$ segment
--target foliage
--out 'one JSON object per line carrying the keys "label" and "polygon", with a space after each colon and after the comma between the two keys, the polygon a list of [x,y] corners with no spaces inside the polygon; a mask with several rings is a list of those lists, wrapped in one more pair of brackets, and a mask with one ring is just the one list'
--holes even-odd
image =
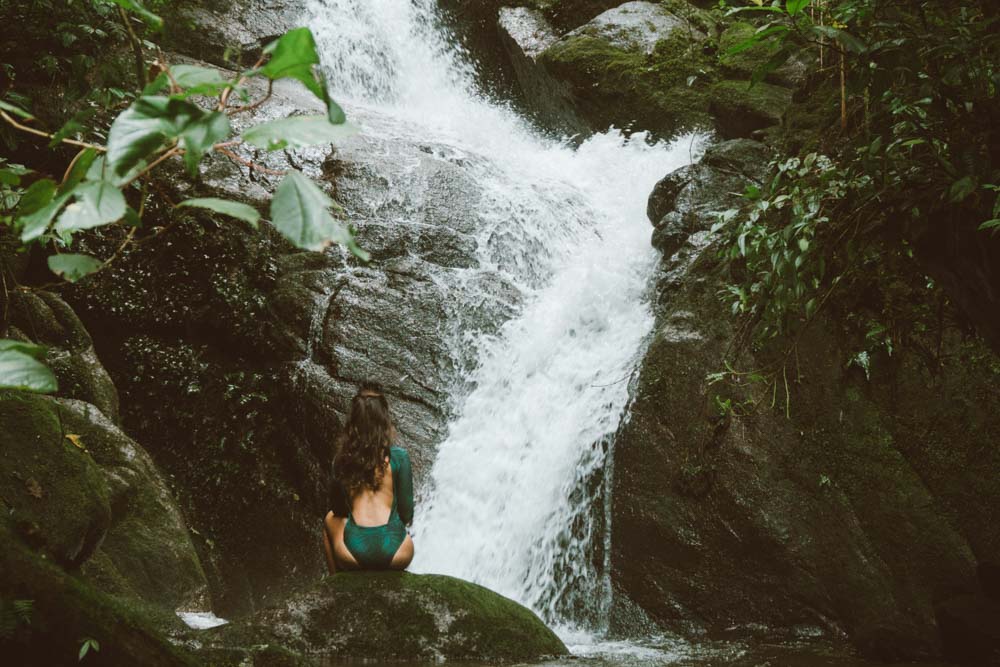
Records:
{"label": "foliage", "polygon": [[[761,189],[748,188],[743,207],[724,212],[715,228],[722,235],[721,257],[732,282],[724,293],[735,313],[746,314],[750,327],[766,338],[793,331],[811,321],[833,294],[851,295],[891,281],[876,282],[884,275],[911,283],[924,293],[910,307],[936,300],[939,287],[920,262],[919,240],[945,226],[988,235],[1000,227],[1000,173],[994,161],[1000,78],[1000,35],[996,5],[978,0],[950,3],[874,0],[787,0],[730,9],[730,13],[762,17],[754,35],[728,50],[734,54],[764,43],[773,47],[756,68],[751,86],[790,58],[806,51],[825,51],[825,65],[814,77],[813,90],[837,87],[840,96],[841,133],[815,126],[824,150],[779,159],[770,165],[771,181]],[[898,332],[892,311],[858,318],[866,339],[882,345]]]}
{"label": "foliage", "polygon": [[[329,95],[326,82],[318,69],[320,62],[314,37],[308,28],[293,29],[267,46],[254,68],[228,76],[218,69],[189,65],[170,65],[158,59],[150,64],[143,59],[144,42],[138,38],[126,11],[142,19],[151,31],[163,27],[161,18],[135,0],[90,0],[86,7],[104,17],[111,6],[118,12],[141,66],[136,69],[143,89],[110,123],[104,143],[84,141],[86,116],[75,116],[55,134],[38,129],[36,119],[12,93],[0,101],[0,120],[18,131],[50,140],[50,146],[70,145],[78,151],[59,180],[0,160],[0,220],[26,245],[41,245],[57,251],[47,260],[50,271],[73,283],[107,266],[125,246],[105,260],[67,251],[78,232],[120,223],[129,228],[126,245],[142,227],[151,173],[170,160],[181,162],[190,178],[197,178],[203,158],[216,152],[250,168],[283,177],[270,208],[270,223],[293,244],[304,249],[321,250],[331,243],[340,243],[365,262],[369,257],[354,241],[351,231],[330,213],[335,204],[315,183],[297,171],[279,172],[265,168],[240,155],[240,144],[272,150],[332,143],[356,132],[341,108]],[[294,78],[324,102],[325,114],[280,118],[245,129],[236,137],[230,120],[234,115],[262,106],[270,99],[274,81]],[[44,374],[38,350],[16,345],[0,348],[0,385],[40,391],[55,391],[55,379]],[[256,228],[262,215],[247,204],[214,198],[195,198],[180,202],[176,207],[204,209],[238,219]],[[261,80],[267,90],[251,101],[251,82]]]}
{"label": "foliage", "polygon": [[81,642],[81,644],[78,655],[78,661],[83,661],[90,651],[96,652],[100,652],[100,644],[96,639],[90,638],[84,638]]}
{"label": "foliage", "polygon": [[0,389],[16,389],[47,393],[57,391],[57,384],[56,379],[52,372],[43,362],[45,351],[43,347],[14,340],[0,339]]}
{"label": "foliage", "polygon": [[34,604],[33,600],[24,600],[20,599],[8,600],[4,598],[0,598],[0,639],[6,640],[12,637],[19,627],[30,624]]}

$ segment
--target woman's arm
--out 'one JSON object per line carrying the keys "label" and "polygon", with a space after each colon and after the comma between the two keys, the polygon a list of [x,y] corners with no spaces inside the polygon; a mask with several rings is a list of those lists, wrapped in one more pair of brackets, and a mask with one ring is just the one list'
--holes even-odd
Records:
{"label": "woman's arm", "polygon": [[403,448],[393,447],[391,451],[393,466],[393,477],[394,491],[398,513],[403,522],[408,525],[412,523],[414,510],[413,488],[411,462],[407,452]]}

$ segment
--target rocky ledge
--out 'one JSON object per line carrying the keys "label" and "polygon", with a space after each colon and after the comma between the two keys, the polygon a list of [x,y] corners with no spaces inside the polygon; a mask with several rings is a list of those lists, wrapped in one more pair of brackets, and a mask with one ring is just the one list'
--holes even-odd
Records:
{"label": "rocky ledge", "polygon": [[386,572],[378,573],[338,573],[278,606],[259,612],[246,621],[198,633],[192,642],[198,642],[200,654],[215,664],[232,665],[281,659],[290,664],[310,664],[311,659],[347,658],[369,660],[449,660],[526,661],[569,653],[563,643],[534,613],[519,604],[481,586],[448,576]]}

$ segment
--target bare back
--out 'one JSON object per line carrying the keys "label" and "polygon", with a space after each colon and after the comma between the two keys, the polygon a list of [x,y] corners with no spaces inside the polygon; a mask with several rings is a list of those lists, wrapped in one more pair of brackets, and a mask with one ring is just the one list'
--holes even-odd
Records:
{"label": "bare back", "polygon": [[360,526],[380,526],[388,523],[392,507],[394,491],[393,486],[393,477],[390,470],[390,459],[386,457],[384,463],[384,468],[379,487],[374,491],[366,488],[358,492],[351,500],[351,511],[354,522]]}

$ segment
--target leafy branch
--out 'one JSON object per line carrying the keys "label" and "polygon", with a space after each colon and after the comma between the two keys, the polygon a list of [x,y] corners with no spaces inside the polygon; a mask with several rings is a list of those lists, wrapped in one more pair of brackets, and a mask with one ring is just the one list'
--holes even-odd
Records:
{"label": "leafy branch", "polygon": [[[365,262],[370,256],[358,246],[351,231],[330,212],[338,207],[315,182],[297,171],[275,171],[244,158],[234,149],[243,144],[270,151],[338,142],[358,131],[348,122],[342,108],[331,98],[322,74],[314,36],[307,27],[291,30],[267,46],[255,66],[228,79],[217,69],[190,65],[153,64],[158,73],[143,89],[138,98],[112,121],[104,145],[71,138],[72,129],[51,133],[33,126],[34,115],[10,102],[0,99],[0,120],[20,132],[80,149],[67,166],[61,181],[39,177],[22,189],[30,170],[0,162],[1,205],[0,220],[11,226],[23,245],[52,244],[58,251],[47,259],[50,271],[72,283],[105,268],[120,255],[142,225],[146,185],[155,170],[168,162],[179,161],[193,179],[206,155],[215,153],[256,171],[282,177],[270,204],[269,219],[274,228],[298,248],[319,251],[336,242]],[[326,112],[317,115],[288,117],[257,124],[236,136],[229,118],[258,108],[270,101],[275,80],[296,79],[321,100]],[[16,341],[0,340],[0,387],[45,392],[56,391],[55,379],[43,363],[44,348]],[[122,245],[105,261],[87,255],[62,252],[79,232],[120,223],[131,227]],[[217,198],[195,198],[177,203],[174,208],[197,208],[237,219],[256,228],[263,216],[253,206]],[[138,40],[131,28],[126,9],[157,30],[163,22],[134,0],[107,0],[118,5],[135,44]],[[253,79],[265,79],[268,91],[259,99],[250,103],[246,84]],[[143,184],[142,202],[134,209],[125,195],[138,182]],[[208,108],[194,102],[195,98],[216,100]],[[234,95],[244,103],[231,106]]]}

